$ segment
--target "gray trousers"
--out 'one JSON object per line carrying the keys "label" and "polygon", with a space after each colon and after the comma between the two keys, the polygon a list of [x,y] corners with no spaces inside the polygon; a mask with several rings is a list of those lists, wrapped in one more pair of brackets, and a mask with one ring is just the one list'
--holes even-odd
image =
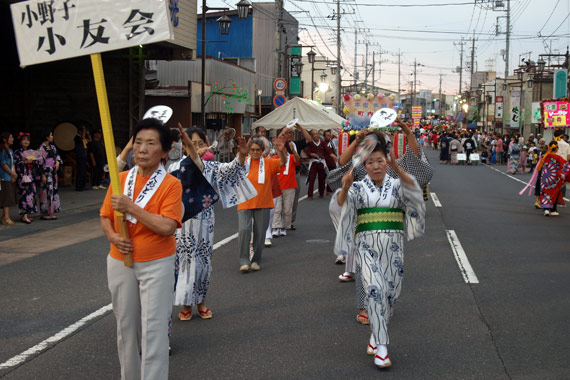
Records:
{"label": "gray trousers", "polygon": [[172,310],[174,282],[174,270],[175,254],[164,258],[146,262],[135,262],[132,268],[125,267],[122,261],[107,256],[107,264],[108,286],[111,293],[113,309],[117,322],[117,342],[121,372],[121,379],[125,380],[138,379],[159,380],[168,379],[169,353],[168,325]]}
{"label": "gray trousers", "polygon": [[249,252],[249,246],[252,230],[252,223],[253,225],[253,243],[254,255],[251,261],[260,264],[262,253],[264,246],[265,234],[269,224],[269,219],[270,209],[267,208],[263,209],[256,209],[238,210],[238,244],[240,252],[240,265],[250,265]]}
{"label": "gray trousers", "polygon": [[274,216],[272,222],[272,228],[277,229],[290,229],[292,221],[292,213],[293,205],[295,194],[295,189],[287,189],[282,191],[282,196],[278,197],[276,203],[274,200],[275,206],[274,211]]}

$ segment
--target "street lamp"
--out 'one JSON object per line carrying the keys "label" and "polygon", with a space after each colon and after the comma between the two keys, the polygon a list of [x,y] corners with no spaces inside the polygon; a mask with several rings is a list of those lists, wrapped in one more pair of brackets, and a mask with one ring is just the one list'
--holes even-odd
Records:
{"label": "street lamp", "polygon": [[[205,78],[206,56],[206,13],[211,10],[218,11],[226,11],[230,8],[223,8],[207,7],[206,0],[202,0],[202,48],[201,71],[201,127],[205,129],[206,127],[205,98]],[[219,31],[221,35],[228,35],[232,20],[224,13],[223,15],[216,20],[219,26]],[[241,0],[237,5],[239,19],[244,19],[248,17],[250,3],[246,0]]]}
{"label": "street lamp", "polygon": [[323,71],[321,75],[320,76],[321,82],[319,86],[319,90],[321,94],[321,104],[325,102],[322,100],[326,100],[326,92],[328,91],[329,87],[329,86],[326,82],[327,74]]}
{"label": "street lamp", "polygon": [[245,19],[248,17],[249,11],[251,4],[248,0],[242,0],[237,3],[238,15],[239,19]]}

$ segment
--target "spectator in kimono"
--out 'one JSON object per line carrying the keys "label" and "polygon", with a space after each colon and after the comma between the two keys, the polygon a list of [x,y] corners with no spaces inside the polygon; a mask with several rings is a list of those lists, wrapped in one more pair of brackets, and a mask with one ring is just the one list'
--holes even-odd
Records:
{"label": "spectator in kimono", "polygon": [[81,125],[78,129],[77,134],[74,138],[75,147],[76,169],[76,191],[81,191],[85,190],[86,186],[87,174],[86,175],[87,165],[88,149],[88,145],[91,141],[90,135],[85,125]]}
{"label": "spectator in kimono", "polygon": [[7,132],[2,132],[0,135],[0,206],[3,210],[1,222],[3,225],[10,226],[15,223],[10,218],[9,208],[16,205],[16,193],[15,184],[17,177],[17,175],[14,164],[14,155],[12,150],[10,147],[13,143],[14,139],[11,133]]}
{"label": "spectator in kimono", "polygon": [[463,153],[463,147],[460,142],[456,137],[455,135],[452,135],[449,144],[450,160],[450,164],[454,165],[458,165],[458,160],[457,155],[461,153]]}
{"label": "spectator in kimono", "polygon": [[43,141],[38,150],[40,154],[40,162],[39,171],[41,180],[39,193],[40,195],[40,211],[41,215],[40,219],[47,220],[58,219],[54,214],[60,211],[60,201],[58,191],[58,177],[57,173],[62,163],[62,161],[53,142],[53,134],[50,130],[45,130],[40,134]]}
{"label": "spectator in kimono", "polygon": [[106,163],[106,156],[105,147],[102,138],[102,130],[96,130],[93,134],[92,141],[88,143],[89,157],[91,165],[91,181],[92,189],[96,190],[99,189],[107,189],[107,187],[101,184],[102,179],[104,171],[104,167]]}
{"label": "spectator in kimono", "polygon": [[38,166],[40,158],[39,152],[29,149],[30,143],[30,134],[26,133],[20,132],[18,139],[21,147],[14,152],[15,164],[16,171],[18,175],[17,183],[18,197],[18,204],[20,211],[20,221],[29,225],[33,220],[28,215],[37,213],[36,194],[36,183],[40,181],[38,174]]}

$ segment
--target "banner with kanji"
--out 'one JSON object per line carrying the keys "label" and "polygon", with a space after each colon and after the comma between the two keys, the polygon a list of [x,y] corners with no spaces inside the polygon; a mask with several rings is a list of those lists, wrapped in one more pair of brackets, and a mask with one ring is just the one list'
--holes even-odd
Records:
{"label": "banner with kanji", "polygon": [[11,10],[21,67],[35,64],[120,49],[173,39],[173,35],[167,1],[163,0],[48,0],[32,0],[11,4]]}
{"label": "banner with kanji", "polygon": [[546,99],[541,101],[542,119],[543,129],[565,128],[570,127],[570,117],[569,112],[570,102],[570,98],[561,98],[557,99]]}

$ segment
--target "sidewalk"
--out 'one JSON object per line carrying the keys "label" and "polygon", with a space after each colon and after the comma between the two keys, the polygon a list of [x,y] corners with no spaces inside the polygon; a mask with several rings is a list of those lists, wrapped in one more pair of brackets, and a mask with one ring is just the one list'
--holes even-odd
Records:
{"label": "sidewalk", "polygon": [[98,211],[105,197],[107,190],[87,190],[80,192],[75,191],[75,186],[72,186],[59,188],[59,193],[61,206],[60,212],[56,214],[58,220],[43,220],[39,219],[40,213],[32,215],[33,222],[30,225],[20,222],[19,210],[18,206],[10,208],[10,217],[16,224],[9,227],[0,224],[0,241],[14,238],[45,231],[51,229],[83,221],[87,218],[96,218],[98,215]]}

